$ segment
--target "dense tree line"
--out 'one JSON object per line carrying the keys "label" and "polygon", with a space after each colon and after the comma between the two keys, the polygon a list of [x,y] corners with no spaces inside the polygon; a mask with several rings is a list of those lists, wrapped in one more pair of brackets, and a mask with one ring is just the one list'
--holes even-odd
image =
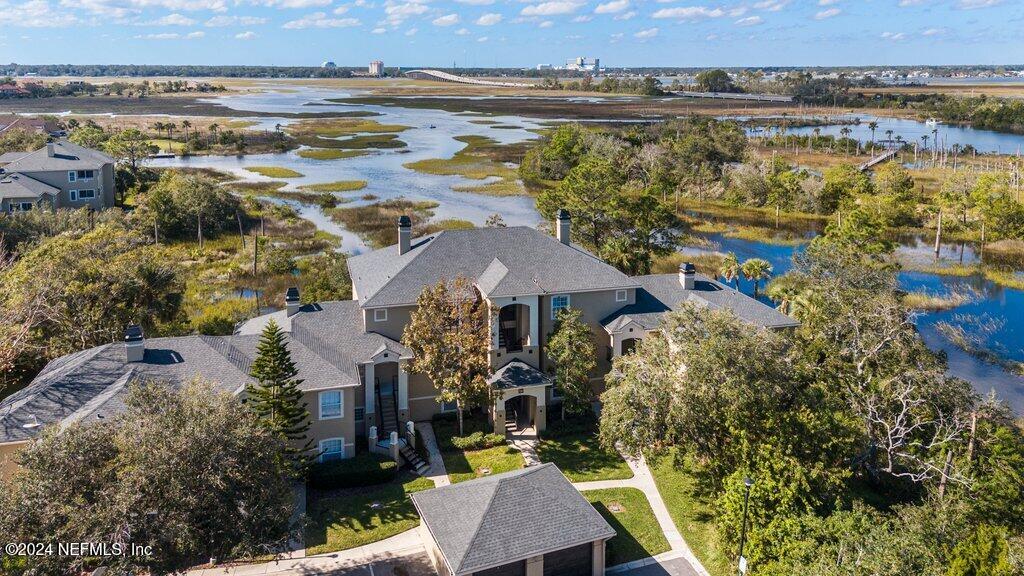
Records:
{"label": "dense tree line", "polygon": [[659,80],[651,75],[638,78],[620,78],[609,76],[604,77],[600,82],[595,82],[592,76],[588,75],[579,80],[564,81],[556,77],[545,77],[542,83],[534,86],[534,88],[544,90],[558,90],[631,94],[650,96],[658,96],[664,94]]}
{"label": "dense tree line", "polygon": [[1019,511],[1024,504],[1024,433],[1004,406],[976,394],[968,383],[946,375],[944,358],[929,351],[917,333],[911,312],[900,305],[895,268],[822,240],[798,256],[791,279],[800,288],[791,311],[802,323],[794,332],[777,332],[751,327],[727,312],[687,305],[667,317],[661,337],[646,338],[635,353],[616,358],[601,414],[601,439],[653,457],[670,457],[697,480],[697,493],[713,502],[717,534],[726,550],[736,551],[743,515],[746,477],[752,478],[746,552],[752,575],[920,574],[934,576],[1020,573],[1024,530]]}
{"label": "dense tree line", "polygon": [[202,65],[128,65],[108,64],[88,65],[58,64],[36,65],[10,64],[0,66],[3,73],[14,76],[23,76],[29,74],[42,76],[105,77],[221,77],[244,78],[276,78],[280,77],[299,78],[348,78],[354,70],[365,70],[364,67],[348,67],[326,68],[317,66],[295,67],[282,66]]}

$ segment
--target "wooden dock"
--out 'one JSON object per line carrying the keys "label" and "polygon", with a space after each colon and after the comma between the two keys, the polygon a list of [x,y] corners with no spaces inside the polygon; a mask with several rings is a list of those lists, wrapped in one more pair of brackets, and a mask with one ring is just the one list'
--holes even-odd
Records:
{"label": "wooden dock", "polygon": [[893,149],[873,158],[859,166],[859,171],[866,171],[881,163],[886,162],[896,157],[899,150]]}

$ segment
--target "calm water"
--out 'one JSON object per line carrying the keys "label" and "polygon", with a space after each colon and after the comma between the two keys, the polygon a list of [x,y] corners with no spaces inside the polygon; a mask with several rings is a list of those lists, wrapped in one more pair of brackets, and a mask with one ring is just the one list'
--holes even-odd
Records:
{"label": "calm water", "polygon": [[[870,142],[873,136],[867,124],[873,120],[878,123],[874,136],[876,142],[887,139],[886,130],[892,130],[892,137],[900,136],[908,143],[922,143],[921,136],[928,135],[928,149],[933,148],[935,135],[931,130],[938,129],[937,136],[941,147],[949,148],[956,144],[962,146],[972,144],[978,152],[991,153],[1016,154],[1024,150],[1024,135],[1012,134],[941,124],[930,126],[918,120],[892,118],[853,114],[830,116],[838,120],[860,119],[860,124],[817,126],[822,135],[842,136],[840,132],[844,127],[851,130],[849,137],[865,142]],[[805,135],[814,133],[815,127],[796,127],[785,130],[787,134]]]}
{"label": "calm water", "polygon": [[[514,117],[485,117],[505,125],[515,125],[517,129],[496,129],[469,121],[483,117],[442,111],[378,106],[332,104],[309,106],[310,101],[325,104],[325,99],[348,96],[338,91],[303,89],[295,92],[271,92],[223,97],[214,100],[236,109],[267,112],[344,111],[363,110],[378,113],[377,121],[412,126],[398,137],[409,144],[407,149],[379,151],[363,157],[325,161],[300,158],[295,152],[239,157],[196,157],[157,160],[152,165],[207,167],[227,171],[252,182],[272,180],[244,170],[246,166],[285,166],[304,174],[303,178],[288,179],[289,187],[310,183],[358,179],[369,181],[366,189],[341,195],[355,200],[368,193],[383,199],[401,197],[439,202],[436,218],[461,218],[481,225],[490,214],[499,213],[509,225],[537,225],[541,219],[530,197],[496,197],[450,190],[453,184],[481,183],[463,178],[420,174],[401,166],[405,163],[427,158],[448,158],[464,146],[453,138],[460,135],[486,135],[506,144],[537,137],[527,129],[541,127],[543,121]],[[978,359],[953,346],[940,335],[934,325],[943,320],[954,321],[957,314],[981,315],[1002,320],[1002,325],[986,334],[985,343],[1010,358],[1024,362],[1024,291],[1002,288],[982,278],[956,278],[917,273],[902,273],[899,280],[904,288],[942,294],[967,284],[979,294],[976,300],[950,311],[922,314],[917,323],[928,346],[947,353],[951,373],[971,381],[980,392],[994,390],[1019,413],[1024,413],[1024,378]],[[708,235],[718,251],[735,252],[740,259],[762,257],[772,262],[775,276],[789,270],[793,253],[797,248]],[[1024,143],[1023,137],[939,125],[940,140],[947,136],[946,145],[973,143],[979,150],[1006,151]],[[362,240],[325,216],[319,208],[288,200],[274,200],[294,206],[301,215],[325,230],[342,237],[342,250],[355,253],[368,249]],[[883,139],[887,128],[911,141],[932,129],[917,121],[879,118],[876,138]],[[933,262],[932,244],[926,237],[901,237],[900,254],[902,258]],[[975,263],[980,256],[971,245],[943,244],[940,255],[944,262]],[[865,116],[860,126],[851,126],[856,138],[871,140]],[[289,124],[289,119],[259,118],[259,127],[272,130],[276,124]],[[812,223],[797,231],[809,237],[817,232]],[[740,288],[750,294],[753,288],[743,280]],[[790,129],[790,133],[811,132],[807,129]]]}

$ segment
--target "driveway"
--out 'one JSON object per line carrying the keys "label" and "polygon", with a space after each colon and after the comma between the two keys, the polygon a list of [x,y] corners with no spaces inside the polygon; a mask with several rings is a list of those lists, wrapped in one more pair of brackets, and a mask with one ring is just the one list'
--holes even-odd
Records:
{"label": "driveway", "polygon": [[398,558],[384,559],[361,565],[330,569],[324,568],[297,566],[289,570],[278,572],[268,572],[276,576],[379,576],[437,576],[426,553],[419,553]]}
{"label": "driveway", "polygon": [[698,572],[694,570],[690,562],[685,557],[679,557],[671,559],[659,561],[649,565],[615,573],[616,576],[698,576]]}

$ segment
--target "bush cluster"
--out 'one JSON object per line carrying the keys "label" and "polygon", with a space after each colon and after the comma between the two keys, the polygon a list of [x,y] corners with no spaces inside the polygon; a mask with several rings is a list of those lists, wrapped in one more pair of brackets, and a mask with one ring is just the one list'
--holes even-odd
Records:
{"label": "bush cluster", "polygon": [[494,433],[485,433],[478,431],[465,436],[452,438],[452,445],[456,448],[462,450],[477,450],[489,448],[505,444],[506,440],[504,434]]}
{"label": "bush cluster", "polygon": [[372,453],[364,453],[349,459],[315,464],[310,471],[308,481],[309,486],[316,489],[325,490],[371,486],[384,483],[390,481],[396,477],[398,469],[397,463],[387,457]]}

